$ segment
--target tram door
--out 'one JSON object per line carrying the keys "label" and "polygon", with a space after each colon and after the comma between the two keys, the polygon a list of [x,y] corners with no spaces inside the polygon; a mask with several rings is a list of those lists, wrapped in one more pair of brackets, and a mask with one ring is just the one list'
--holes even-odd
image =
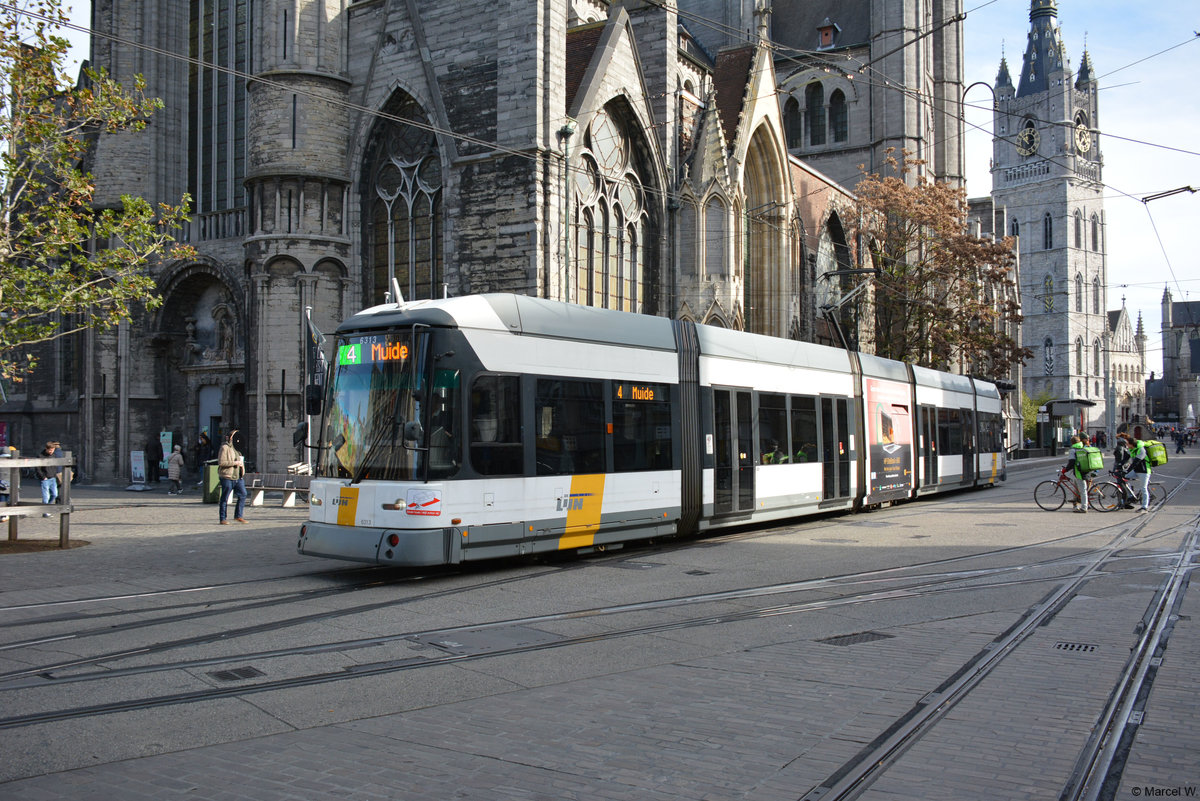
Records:
{"label": "tram door", "polygon": [[823,501],[851,497],[852,456],[852,444],[850,439],[853,433],[853,425],[850,416],[849,399],[821,397],[821,448],[823,468]]}
{"label": "tram door", "polygon": [[716,514],[750,512],[754,507],[754,457],[752,397],[750,390],[723,389],[713,388],[714,416],[714,458],[715,464],[714,487],[714,510]]}
{"label": "tram door", "polygon": [[963,468],[963,484],[974,484],[976,470],[976,442],[975,419],[972,409],[960,409]]}
{"label": "tram door", "polygon": [[939,481],[937,440],[938,432],[938,425],[937,408],[930,406],[920,406],[921,436],[921,457],[924,468],[921,486],[928,486],[937,485]]}

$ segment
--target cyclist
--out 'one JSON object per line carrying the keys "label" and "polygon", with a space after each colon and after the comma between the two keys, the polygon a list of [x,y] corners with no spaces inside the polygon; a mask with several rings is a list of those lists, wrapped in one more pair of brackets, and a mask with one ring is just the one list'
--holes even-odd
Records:
{"label": "cyclist", "polygon": [[1086,433],[1072,437],[1066,467],[1071,470],[1076,488],[1082,501],[1075,504],[1074,512],[1087,513],[1088,509],[1088,494],[1090,490],[1091,479],[1097,472],[1083,469],[1079,457],[1085,448],[1090,448],[1090,437]]}
{"label": "cyclist", "polygon": [[1126,443],[1131,453],[1134,474],[1140,494],[1141,506],[1137,509],[1141,514],[1149,511],[1149,484],[1152,471],[1144,441],[1134,439],[1126,433],[1125,436]]}

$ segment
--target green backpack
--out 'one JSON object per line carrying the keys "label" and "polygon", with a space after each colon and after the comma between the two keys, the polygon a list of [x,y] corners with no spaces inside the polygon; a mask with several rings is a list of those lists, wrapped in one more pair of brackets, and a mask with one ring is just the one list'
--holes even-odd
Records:
{"label": "green backpack", "polygon": [[1160,441],[1154,440],[1146,440],[1144,444],[1149,463],[1153,468],[1167,463],[1168,459],[1166,446]]}
{"label": "green backpack", "polygon": [[1077,449],[1076,460],[1076,470],[1078,475],[1084,475],[1088,473],[1099,471],[1103,469],[1103,457],[1101,451],[1097,448],[1093,446],[1083,446]]}

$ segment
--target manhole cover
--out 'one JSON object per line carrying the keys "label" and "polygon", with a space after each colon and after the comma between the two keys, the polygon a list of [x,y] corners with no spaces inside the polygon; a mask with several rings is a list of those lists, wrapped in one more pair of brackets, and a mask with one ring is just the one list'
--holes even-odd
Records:
{"label": "manhole cover", "polygon": [[236,681],[249,679],[266,675],[265,673],[251,666],[228,670],[208,672],[210,676],[219,681],[226,682]]}
{"label": "manhole cover", "polygon": [[884,639],[892,638],[894,636],[872,631],[837,636],[819,640],[817,642],[824,644],[839,646],[847,646]]}

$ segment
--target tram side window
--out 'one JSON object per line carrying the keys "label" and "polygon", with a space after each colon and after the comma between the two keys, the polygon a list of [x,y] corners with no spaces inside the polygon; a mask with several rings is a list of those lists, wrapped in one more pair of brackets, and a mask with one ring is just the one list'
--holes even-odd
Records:
{"label": "tram side window", "polygon": [[534,417],[536,432],[536,471],[538,475],[558,475],[584,473],[601,473],[606,471],[604,403],[601,382],[595,381],[540,379],[536,382]]}
{"label": "tram side window", "polygon": [[523,473],[523,449],[520,420],[521,399],[519,376],[483,375],[476,378],[472,385],[470,400],[471,437],[470,442],[470,456],[473,469],[481,475],[518,475]]}
{"label": "tram side window", "polygon": [[792,461],[797,463],[818,461],[817,446],[817,434],[818,430],[816,398],[808,396],[791,396],[791,447]]}
{"label": "tram side window", "polygon": [[956,409],[938,409],[938,435],[937,439],[940,456],[962,455],[963,451],[962,429],[960,412]]}
{"label": "tram side window", "polygon": [[983,453],[998,452],[1003,450],[1003,425],[1001,416],[994,413],[981,413],[979,415],[979,451]]}
{"label": "tram side window", "polygon": [[613,425],[614,471],[619,472],[646,470],[666,470],[672,468],[672,427],[673,423],[667,387],[663,385],[661,389],[656,389],[654,402],[613,400]]}
{"label": "tram side window", "polygon": [[790,459],[786,449],[788,445],[786,400],[784,395],[760,393],[758,397],[759,401],[759,439],[760,465],[789,463]]}

